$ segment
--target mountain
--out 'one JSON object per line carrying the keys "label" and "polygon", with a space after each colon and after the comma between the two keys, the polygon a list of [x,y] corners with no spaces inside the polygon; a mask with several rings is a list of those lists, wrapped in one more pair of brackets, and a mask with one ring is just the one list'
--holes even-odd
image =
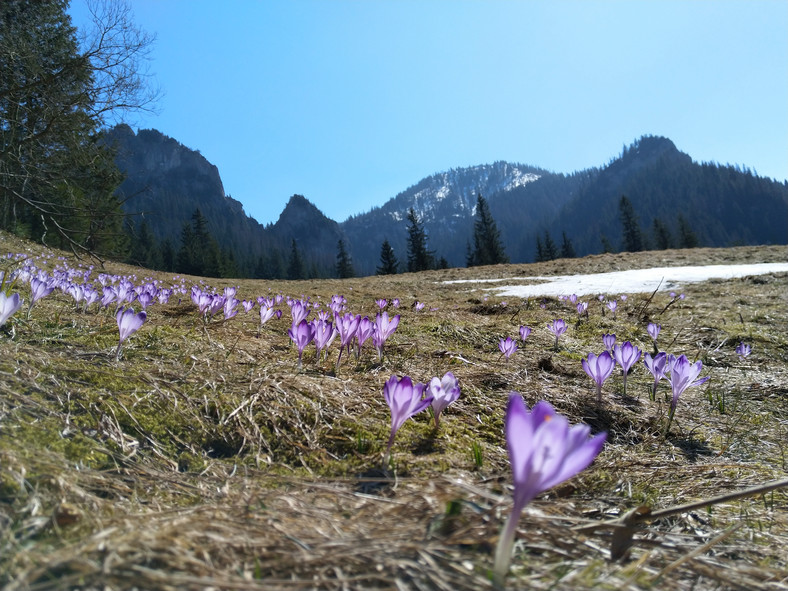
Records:
{"label": "mountain", "polygon": [[332,268],[336,260],[337,246],[339,239],[348,240],[338,223],[326,217],[316,206],[300,195],[293,195],[289,200],[277,221],[269,229],[270,234],[280,244],[290,245],[294,239],[298,248],[307,253],[315,264],[323,268]]}
{"label": "mountain", "polygon": [[[374,273],[379,260],[381,242],[386,238],[402,261],[406,252],[407,216],[409,209],[413,208],[420,221],[428,231],[430,248],[438,250],[436,255],[445,257],[451,266],[464,266],[467,245],[464,240],[471,238],[477,196],[480,192],[484,196],[509,192],[530,185],[549,173],[541,169],[525,165],[505,162],[497,162],[493,164],[454,169],[429,176],[402,192],[382,206],[363,214],[351,217],[340,225],[348,237],[353,258],[358,270],[364,274]],[[465,239],[457,243],[456,236],[461,236]]]}
{"label": "mountain", "polygon": [[[318,275],[328,276],[333,268],[337,242],[343,235],[336,222],[329,220],[303,197],[293,196],[276,224],[267,228],[246,214],[241,203],[225,194],[218,169],[200,154],[156,130],[141,130],[136,133],[127,125],[121,124],[106,132],[105,140],[115,151],[115,162],[126,177],[117,192],[125,212],[131,216],[132,224],[138,229],[144,220],[154,238],[160,242],[168,238],[178,249],[184,224],[191,224],[194,211],[199,209],[207,224],[207,229],[223,251],[231,254],[240,273],[245,276],[265,276],[270,273],[265,268],[283,269],[294,238],[303,252],[306,265]],[[328,256],[322,246],[324,241],[332,255]]]}
{"label": "mountain", "polygon": [[383,238],[387,238],[401,261],[406,253],[407,210],[413,206],[429,234],[429,247],[453,265],[464,265],[467,246],[472,237],[473,215],[470,196],[479,191],[487,199],[511,262],[535,261],[537,240],[548,236],[559,245],[564,234],[570,239],[577,256],[601,252],[605,241],[617,249],[622,247],[622,227],[618,205],[623,194],[631,201],[648,246],[657,247],[652,232],[655,218],[667,228],[673,246],[683,246],[679,237],[681,220],[694,232],[699,245],[788,244],[788,184],[758,177],[746,169],[709,163],[698,164],[665,137],[645,136],[625,147],[620,155],[605,166],[567,174],[556,174],[532,167],[504,163],[460,169],[428,177],[380,207],[343,222],[357,268],[367,274],[375,271]]}
{"label": "mountain", "polygon": [[564,235],[570,240],[577,256],[601,252],[604,246],[620,250],[623,242],[619,203],[623,194],[629,199],[648,247],[685,246],[688,234],[702,246],[788,243],[788,183],[759,177],[746,168],[695,162],[665,137],[644,136],[623,149],[622,153],[604,166],[567,174],[555,173],[529,165],[500,162],[445,171],[426,177],[380,206],[339,223],[328,218],[304,196],[293,194],[276,223],[264,227],[245,213],[241,203],[225,194],[218,170],[199,153],[154,130],[135,131],[123,124],[107,132],[107,142],[116,149],[116,163],[126,177],[117,194],[138,229],[143,220],[156,241],[168,239],[178,250],[183,226],[190,223],[197,208],[205,219],[209,232],[243,277],[284,278],[294,240],[309,277],[333,276],[339,239],[344,241],[358,275],[373,274],[380,261],[381,244],[387,239],[401,262],[406,259],[407,214],[412,207],[428,235],[428,248],[452,266],[463,266],[472,236],[477,195],[482,193],[498,226],[505,249],[512,262],[531,262],[537,257],[536,242],[548,239],[560,245]]}

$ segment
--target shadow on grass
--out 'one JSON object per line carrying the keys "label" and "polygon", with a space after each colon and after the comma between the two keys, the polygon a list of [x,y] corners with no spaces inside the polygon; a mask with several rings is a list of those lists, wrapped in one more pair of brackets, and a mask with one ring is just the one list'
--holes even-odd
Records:
{"label": "shadow on grass", "polygon": [[691,434],[685,437],[681,436],[676,437],[672,436],[668,437],[669,441],[684,454],[685,458],[690,462],[695,462],[701,457],[708,457],[716,455],[716,452],[705,443],[693,438]]}

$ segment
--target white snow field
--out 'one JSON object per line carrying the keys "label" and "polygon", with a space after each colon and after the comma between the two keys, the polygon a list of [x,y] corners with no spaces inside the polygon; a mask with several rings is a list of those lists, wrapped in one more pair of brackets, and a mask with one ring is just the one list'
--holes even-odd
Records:
{"label": "white snow field", "polygon": [[517,277],[487,280],[461,280],[444,282],[475,284],[502,282],[511,283],[504,286],[488,287],[484,289],[502,297],[515,297],[558,296],[575,294],[579,296],[606,294],[652,292],[657,289],[661,291],[678,290],[682,284],[705,281],[714,278],[727,279],[778,272],[788,272],[788,263],[760,263],[758,264],[691,266],[663,267],[582,275]]}

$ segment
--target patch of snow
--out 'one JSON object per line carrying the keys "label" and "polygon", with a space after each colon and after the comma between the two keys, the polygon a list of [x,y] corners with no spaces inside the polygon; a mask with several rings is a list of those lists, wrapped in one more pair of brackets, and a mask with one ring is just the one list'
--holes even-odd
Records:
{"label": "patch of snow", "polygon": [[503,297],[522,297],[555,296],[575,294],[579,296],[605,294],[628,293],[647,293],[659,289],[660,291],[677,290],[681,284],[706,281],[713,278],[728,279],[777,272],[788,272],[788,263],[761,263],[757,264],[664,267],[593,274],[565,276],[539,276],[497,279],[448,281],[444,283],[487,283],[511,281],[541,281],[542,283],[527,285],[509,285],[501,287],[485,288]]}

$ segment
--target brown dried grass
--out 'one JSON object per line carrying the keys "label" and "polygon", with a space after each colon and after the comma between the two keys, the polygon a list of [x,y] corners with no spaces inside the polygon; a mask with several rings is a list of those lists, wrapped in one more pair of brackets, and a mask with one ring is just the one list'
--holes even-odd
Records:
{"label": "brown dried grass", "polygon": [[[783,246],[593,256],[577,260],[334,281],[239,283],[243,298],[264,294],[268,289],[327,300],[334,293],[344,293],[354,313],[373,314],[375,297],[401,298],[403,320],[381,364],[369,353],[358,362],[346,358],[336,375],[333,356],[316,368],[314,356],[306,355],[304,372],[295,373],[295,353],[288,345],[285,319],[258,330],[254,316],[201,324],[188,304],[151,309],[150,321],[130,339],[119,364],[113,361],[114,319],[102,314],[76,314],[64,296],[42,300],[29,321],[14,320],[14,334],[0,334],[0,586],[11,589],[486,589],[497,535],[510,507],[510,476],[502,431],[503,409],[509,390],[519,390],[530,404],[543,397],[572,419],[609,432],[608,445],[589,470],[536,500],[522,516],[509,582],[513,589],[785,589],[788,583],[788,498],[784,489],[632,524],[633,544],[621,559],[610,559],[615,529],[593,528],[643,505],[659,510],[784,477],[788,442],[788,316],[785,275],[699,284],[686,289],[687,299],[658,317],[666,296],[633,296],[616,321],[592,308],[591,319],[569,330],[557,354],[543,326],[554,317],[575,315],[553,298],[544,311],[534,304],[484,300],[484,292],[439,283],[443,280],[584,272],[652,266],[786,260]],[[649,381],[642,373],[630,376],[630,397],[606,384],[604,405],[598,407],[579,361],[608,329],[646,345],[645,321],[659,320],[672,350],[703,360],[713,378],[706,387],[684,394],[670,436],[663,438],[665,401],[650,402],[645,394]],[[388,410],[381,397],[382,384],[393,372],[424,380],[449,370],[460,378],[463,393],[435,434],[426,415],[408,422],[395,441],[393,474],[378,468],[388,430]],[[497,351],[497,338],[515,334],[520,323],[535,327],[530,342],[507,363]],[[753,343],[753,357],[741,363],[732,351],[742,337]],[[5,251],[40,248],[2,236]],[[440,309],[418,314],[406,307],[418,299]],[[146,271],[108,264],[109,270],[148,276]],[[470,450],[475,443],[483,453],[483,465],[475,464]],[[239,282],[214,281],[216,287]]]}

